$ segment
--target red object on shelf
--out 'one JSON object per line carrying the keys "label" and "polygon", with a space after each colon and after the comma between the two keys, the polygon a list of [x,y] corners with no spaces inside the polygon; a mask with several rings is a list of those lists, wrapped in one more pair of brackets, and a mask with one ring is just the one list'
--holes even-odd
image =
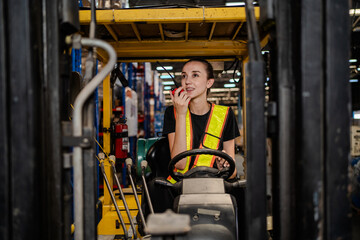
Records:
{"label": "red object on shelf", "polygon": [[128,127],[126,123],[126,120],[122,119],[117,123],[115,125],[115,157],[119,159],[123,159],[127,158],[128,154],[129,147],[128,132]]}

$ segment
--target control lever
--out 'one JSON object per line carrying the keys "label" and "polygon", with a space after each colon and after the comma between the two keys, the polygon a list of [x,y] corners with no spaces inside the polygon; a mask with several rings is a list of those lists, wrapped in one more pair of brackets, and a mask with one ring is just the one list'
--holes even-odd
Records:
{"label": "control lever", "polygon": [[116,173],[116,168],[114,163],[115,163],[116,158],[114,155],[110,155],[109,157],[111,161],[110,162],[112,166],[114,178],[119,190],[120,196],[123,202],[128,218],[132,229],[134,234],[134,239],[137,239],[137,234],[136,230],[131,214],[127,203],[123,192],[121,186],[120,182]]}
{"label": "control lever", "polygon": [[150,212],[153,213],[154,213],[154,212],[151,200],[147,186],[147,184],[145,178],[145,171],[148,165],[148,162],[145,160],[141,162],[142,175],[142,179],[145,192],[146,196],[149,206]]}
{"label": "control lever", "polygon": [[116,202],[116,200],[111,188],[109,181],[105,172],[104,166],[104,162],[103,161],[105,158],[105,154],[103,153],[99,153],[98,155],[101,160],[102,160],[100,163],[101,170],[104,177],[105,182],[110,195],[113,203],[115,207],[117,214],[121,224],[124,231],[125,238],[128,239],[128,233],[126,228],[125,223],[123,219],[118,206]]}
{"label": "control lever", "polygon": [[131,168],[133,163],[131,158],[127,158],[125,161],[127,168],[130,181],[131,182],[131,186],[133,191],[137,206],[138,206],[140,216],[144,229],[146,229],[146,224],[143,212],[138,198],[136,189],[132,176],[131,172]]}

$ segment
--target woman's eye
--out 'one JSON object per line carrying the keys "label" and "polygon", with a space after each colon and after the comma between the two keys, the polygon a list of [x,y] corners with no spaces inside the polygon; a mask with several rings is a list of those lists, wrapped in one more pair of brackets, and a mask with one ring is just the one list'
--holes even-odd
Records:
{"label": "woman's eye", "polygon": [[197,74],[193,74],[193,77],[199,77],[199,75]]}
{"label": "woman's eye", "polygon": [[185,75],[181,75],[182,80],[183,79],[187,77]]}

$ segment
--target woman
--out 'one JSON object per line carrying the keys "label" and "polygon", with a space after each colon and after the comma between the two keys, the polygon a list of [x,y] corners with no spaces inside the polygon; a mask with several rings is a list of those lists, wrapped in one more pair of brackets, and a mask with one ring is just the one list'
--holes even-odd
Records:
{"label": "woman", "polygon": [[[171,158],[184,151],[197,148],[211,148],[224,151],[234,159],[235,157],[235,138],[239,136],[239,130],[237,125],[235,116],[231,108],[212,104],[206,100],[211,87],[214,83],[214,78],[212,65],[204,59],[192,59],[184,64],[181,76],[181,85],[171,97],[173,105],[167,108],[165,112],[163,134],[168,136]],[[198,157],[185,158],[179,161],[175,166],[177,170],[183,173],[196,166],[204,166],[215,167],[220,170],[231,165],[220,157],[212,157],[209,159],[202,159]],[[236,169],[233,175],[229,178],[234,178],[236,175]],[[172,178],[168,178],[169,181],[174,182]]]}

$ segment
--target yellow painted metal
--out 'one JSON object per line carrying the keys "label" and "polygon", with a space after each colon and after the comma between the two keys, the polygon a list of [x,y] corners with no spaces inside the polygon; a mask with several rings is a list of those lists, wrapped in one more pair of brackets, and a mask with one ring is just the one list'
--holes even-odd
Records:
{"label": "yellow painted metal", "polygon": [[162,41],[166,40],[164,38],[164,33],[163,28],[161,23],[158,24],[161,37]]}
{"label": "yellow painted metal", "polygon": [[[112,107],[111,105],[112,101],[111,97],[112,97],[110,85],[110,75],[109,75],[104,79],[103,84],[103,128],[106,129],[110,129],[111,121]],[[110,132],[108,131],[104,131],[103,134],[103,148],[107,157],[110,153],[111,147],[111,142]],[[113,183],[113,172],[111,166],[111,165],[108,161],[104,161],[104,164],[105,172],[108,178],[111,187],[112,189]],[[109,206],[112,202],[109,192],[106,188],[106,184],[104,180],[104,204]],[[104,208],[103,210],[103,215],[104,213]]]}
{"label": "yellow painted metal", "polygon": [[208,40],[211,40],[216,26],[216,22],[215,21],[212,25],[211,31],[209,36]]}
{"label": "yellow painted metal", "polygon": [[[103,205],[106,211],[103,210],[103,215],[97,227],[99,235],[123,235],[124,233],[115,208],[113,204],[108,205]],[[125,198],[129,208],[132,218],[136,217],[138,211],[134,195],[132,194],[125,194]],[[121,214],[126,226],[127,230],[131,227],[130,222],[125,209],[123,202],[117,196],[117,204],[119,208]],[[141,194],[138,194],[139,199],[141,202]],[[102,201],[105,199],[101,198],[99,199]],[[124,188],[124,193],[126,190]]]}
{"label": "yellow painted metal", "polygon": [[244,23],[245,22],[241,22],[240,24],[239,22],[239,25],[232,38],[232,40],[236,40],[235,39],[238,33],[242,27]]}
{"label": "yellow painted metal", "polygon": [[[196,22],[242,22],[246,21],[245,7],[223,7],[221,8],[183,8],[161,9],[129,9],[107,10],[97,10],[96,13],[97,24],[106,24],[113,23],[128,24],[136,22],[149,23],[178,23],[187,22],[191,23]],[[80,10],[79,13],[80,24],[90,24],[91,16],[90,10]],[[255,15],[258,20],[260,13],[259,7],[255,7]]]}
{"label": "yellow painted metal", "polygon": [[135,24],[136,23],[131,23],[131,26],[139,42],[140,40],[141,42],[141,36]]}
{"label": "yellow painted metal", "polygon": [[[140,57],[144,58],[149,57],[181,57],[204,56],[242,56],[247,54],[247,47],[246,42],[226,40],[211,41],[195,40],[191,40],[187,41],[183,40],[179,41],[160,41],[128,41],[108,42],[113,46],[117,53],[118,58],[125,58]],[[100,48],[99,50],[100,56],[106,55]]]}
{"label": "yellow painted metal", "polygon": [[[245,7],[223,7],[221,8],[182,8],[160,9],[132,9],[98,10],[96,12],[97,24],[104,24],[115,41],[110,41],[112,45],[116,50],[118,56],[121,61],[126,61],[126,59],[135,58],[130,61],[135,61],[141,58],[147,60],[150,58],[156,58],[160,59],[166,56],[170,58],[204,56],[228,56],[230,57],[247,55],[246,41],[236,39],[246,19]],[[166,39],[164,35],[164,24],[184,24],[185,37],[181,40]],[[192,39],[189,31],[192,23],[212,23],[211,33],[207,36],[202,36],[204,39]],[[223,41],[213,37],[215,33],[215,27],[217,23],[227,23],[231,24],[238,23],[236,31],[228,36],[223,36]],[[142,34],[144,27],[140,28],[139,24],[158,24],[159,28],[159,32],[158,37],[150,39],[145,38],[146,34]],[[135,35],[128,38],[117,35],[115,30],[117,30],[115,25],[129,25],[133,30]],[[79,14],[81,24],[86,25],[90,24],[91,17],[90,10],[81,10]],[[98,52],[100,61],[107,61],[107,54],[100,51]],[[255,16],[258,21],[260,13],[259,7],[255,7]],[[132,39],[136,36],[136,40]]]}
{"label": "yellow painted metal", "polygon": [[106,24],[104,25],[116,42],[117,40],[118,42],[118,36],[117,35],[111,26],[112,25]]}

